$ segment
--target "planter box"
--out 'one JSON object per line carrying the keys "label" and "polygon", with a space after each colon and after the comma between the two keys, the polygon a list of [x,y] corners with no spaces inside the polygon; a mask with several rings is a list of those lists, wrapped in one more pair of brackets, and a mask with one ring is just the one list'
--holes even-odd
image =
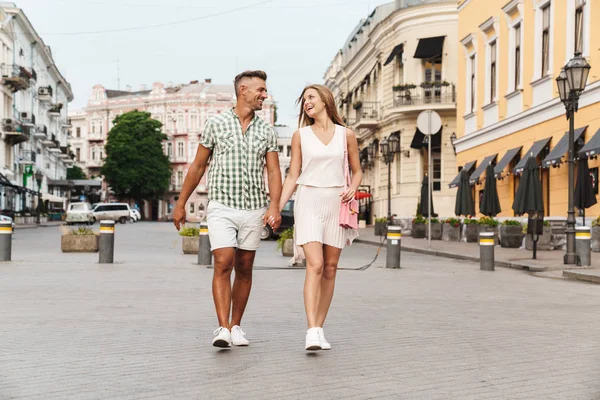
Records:
{"label": "planter box", "polygon": [[[541,250],[546,251],[553,250],[552,240],[552,230],[550,226],[543,226],[543,235],[540,235],[537,244],[537,250]],[[526,250],[533,250],[533,244],[532,235],[528,234],[524,237],[526,237]]]}
{"label": "planter box", "polygon": [[47,216],[40,216],[40,223],[47,223]]}
{"label": "planter box", "polygon": [[455,227],[449,224],[445,223],[444,222],[442,233],[442,239],[443,241],[452,242],[459,242],[461,237],[461,229],[462,225],[459,224],[459,226]]}
{"label": "planter box", "polygon": [[600,252],[600,226],[593,226],[591,229],[591,241],[592,251],[596,252]]}
{"label": "planter box", "polygon": [[15,217],[15,224],[20,225],[24,225],[25,223],[25,217],[19,216],[17,217]]}
{"label": "planter box", "polygon": [[292,257],[294,256],[293,239],[287,239],[283,242],[282,251],[282,255],[285,257]]}
{"label": "planter box", "polygon": [[412,224],[412,228],[411,235],[414,238],[425,238],[427,235],[426,225],[422,223],[418,223],[416,224]]}
{"label": "planter box", "polygon": [[484,232],[490,232],[494,233],[494,237],[495,245],[498,245],[499,243],[498,230],[498,226],[494,227],[493,227],[486,225],[478,225],[479,229],[478,231],[479,233]]}
{"label": "planter box", "polygon": [[62,252],[98,252],[99,246],[99,235],[95,234],[93,235],[75,235],[65,234],[61,236],[61,248]]}
{"label": "planter box", "polygon": [[182,239],[182,250],[184,254],[198,254],[199,244],[199,237],[197,236],[183,236]]}
{"label": "planter box", "polygon": [[384,222],[375,222],[374,231],[375,236],[381,236],[385,235],[386,227],[386,223]]}
{"label": "planter box", "polygon": [[431,229],[431,239],[434,240],[442,240],[442,224],[440,223],[432,223],[430,227],[430,225],[426,225],[427,227],[427,231],[426,238],[428,238],[429,233],[429,229]]}
{"label": "planter box", "polygon": [[502,225],[500,228],[500,243],[501,247],[508,248],[520,248],[522,244],[522,240],[524,235],[522,231],[522,226]]}
{"label": "planter box", "polygon": [[465,230],[466,241],[470,243],[473,243],[478,242],[479,238],[479,225],[477,224],[467,224]]}

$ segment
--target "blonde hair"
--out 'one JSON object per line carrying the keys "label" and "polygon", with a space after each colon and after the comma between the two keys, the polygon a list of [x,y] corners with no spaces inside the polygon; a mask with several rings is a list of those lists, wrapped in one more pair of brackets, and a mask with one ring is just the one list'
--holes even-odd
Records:
{"label": "blonde hair", "polygon": [[305,87],[297,101],[300,105],[300,112],[298,122],[298,128],[314,124],[314,119],[309,117],[304,110],[304,103],[305,105],[304,96],[305,92],[310,89],[314,89],[324,103],[327,114],[331,121],[334,123],[345,127],[346,125],[339,114],[335,104],[334,97],[330,89],[323,85],[317,84],[312,84]]}

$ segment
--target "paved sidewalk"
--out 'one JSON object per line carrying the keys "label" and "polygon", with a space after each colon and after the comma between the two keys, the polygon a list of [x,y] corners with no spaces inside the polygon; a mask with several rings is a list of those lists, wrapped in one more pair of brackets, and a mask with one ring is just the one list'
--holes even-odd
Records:
{"label": "paved sidewalk", "polygon": [[32,229],[40,227],[53,227],[65,225],[65,221],[48,221],[48,222],[37,224],[15,224],[15,229]]}
{"label": "paved sidewalk", "polygon": [[[537,251],[537,260],[532,259],[532,251],[521,249],[512,249],[495,246],[495,256],[496,266],[521,269],[536,272],[561,271],[567,269],[578,269],[578,267],[564,265],[563,261],[564,251],[557,250],[551,251]],[[401,245],[404,251],[426,254],[447,258],[479,262],[479,243],[453,242],[447,242],[439,240],[432,240],[430,249],[428,239],[416,239],[403,235]],[[384,242],[383,237],[375,236],[373,227],[368,227],[359,230],[358,242],[373,245],[379,245]],[[592,268],[600,268],[600,255],[592,254]]]}

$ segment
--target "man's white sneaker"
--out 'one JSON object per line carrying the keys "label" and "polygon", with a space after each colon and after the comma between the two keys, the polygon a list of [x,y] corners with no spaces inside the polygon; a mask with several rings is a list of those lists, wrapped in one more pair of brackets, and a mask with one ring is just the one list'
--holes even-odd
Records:
{"label": "man's white sneaker", "polygon": [[249,345],[249,341],[245,338],[246,333],[244,332],[240,326],[236,325],[234,326],[233,326],[231,330],[231,334],[232,344],[236,346],[247,346]]}
{"label": "man's white sneaker", "polygon": [[322,349],[320,337],[319,332],[319,328],[309,328],[307,331],[305,345],[305,349],[308,350],[320,350]]}
{"label": "man's white sneaker", "polygon": [[229,330],[227,328],[223,327],[219,327],[213,333],[215,336],[212,342],[213,346],[222,348],[229,347],[231,343],[231,334]]}
{"label": "man's white sneaker", "polygon": [[323,328],[318,328],[319,330],[319,336],[322,350],[330,350],[331,348],[331,346],[329,342],[328,343],[324,336],[324,332]]}

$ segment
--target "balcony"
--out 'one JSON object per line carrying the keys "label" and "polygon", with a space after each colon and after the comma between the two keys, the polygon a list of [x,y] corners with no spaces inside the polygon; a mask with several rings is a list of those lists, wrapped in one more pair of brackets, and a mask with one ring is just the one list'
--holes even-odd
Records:
{"label": "balcony", "polygon": [[97,159],[95,160],[89,159],[91,160],[87,160],[86,165],[89,168],[98,168],[102,166],[102,161]]}
{"label": "balcony", "polygon": [[172,192],[176,193],[180,192],[182,188],[182,184],[177,184],[173,185],[170,185],[170,189],[169,187],[170,192]]}
{"label": "balcony", "polygon": [[52,137],[55,135],[48,135],[48,133],[46,131],[44,135],[41,139],[43,139],[41,141],[42,145],[48,148],[51,148],[55,146],[54,140],[52,140]]}
{"label": "balcony", "polygon": [[52,103],[53,91],[51,86],[46,86],[48,87],[39,87],[38,90],[38,99],[40,102],[47,103]]}
{"label": "balcony", "polygon": [[62,121],[62,128],[67,129],[73,128],[72,127],[71,119],[66,117],[66,119]]}
{"label": "balcony", "polygon": [[20,117],[22,125],[31,128],[35,127],[35,121],[36,123],[35,115],[32,114],[27,112],[22,112],[20,113],[21,119]]}
{"label": "balcony", "polygon": [[351,119],[351,125],[355,130],[362,129],[377,129],[379,125],[380,111],[380,102],[365,102],[359,101],[355,103],[354,102],[353,107],[355,111],[355,118]]}
{"label": "balcony", "polygon": [[28,150],[25,150],[21,151],[17,158],[18,162],[18,164],[25,165],[34,165],[36,161],[36,157],[37,155],[35,151]]}
{"label": "balcony", "polygon": [[50,107],[48,111],[48,115],[51,117],[59,117],[61,116],[61,112],[63,105],[62,103],[57,103],[57,104]]}
{"label": "balcony", "polygon": [[104,139],[102,135],[98,133],[90,133],[88,139],[89,142],[104,142]]}
{"label": "balcony", "polygon": [[7,119],[2,119],[2,130],[4,134],[4,141],[12,145],[15,145],[29,140],[29,136],[27,130],[27,128],[23,126],[21,122],[15,119]]}
{"label": "balcony", "polygon": [[61,153],[59,154],[59,158],[65,160],[70,158],[68,147],[64,146],[60,146],[60,149]]}
{"label": "balcony", "polygon": [[169,158],[169,161],[174,164],[184,164],[188,163],[187,157],[183,156],[172,156],[172,154]]}
{"label": "balcony", "polygon": [[32,134],[34,138],[39,139],[43,139],[47,137],[47,127],[44,125],[37,125],[32,130]]}
{"label": "balcony", "polygon": [[19,91],[28,89],[30,87],[33,76],[26,68],[16,65],[8,65],[4,64],[1,66],[2,80],[4,85],[6,86],[14,93]]}
{"label": "balcony", "polygon": [[456,89],[454,84],[450,84],[446,82],[434,83],[423,83],[419,86],[408,84],[394,86],[394,108],[415,108],[420,109],[455,108],[456,102]]}

